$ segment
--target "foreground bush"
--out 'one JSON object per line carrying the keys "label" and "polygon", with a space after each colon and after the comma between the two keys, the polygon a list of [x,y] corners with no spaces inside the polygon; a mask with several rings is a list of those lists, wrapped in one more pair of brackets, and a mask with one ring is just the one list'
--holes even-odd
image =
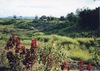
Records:
{"label": "foreground bush", "polygon": [[[53,42],[48,45],[49,44],[44,44],[43,46],[38,43],[37,39],[33,38],[31,43],[31,47],[29,48],[24,47],[26,46],[21,45],[21,43],[20,36],[17,36],[11,35],[5,47],[6,53],[6,55],[2,57],[6,57],[8,60],[9,65],[11,70],[14,71],[26,71],[24,70],[30,71],[34,71],[32,70],[38,71],[36,70],[43,71],[50,71],[65,70],[77,69],[82,70],[92,70],[93,68],[92,64],[90,63],[86,65],[85,64],[83,60],[79,59],[77,60],[79,61],[76,61],[72,60],[67,57],[67,53],[65,53],[63,48],[60,46],[57,47],[52,45]],[[96,54],[98,55],[97,52]]]}

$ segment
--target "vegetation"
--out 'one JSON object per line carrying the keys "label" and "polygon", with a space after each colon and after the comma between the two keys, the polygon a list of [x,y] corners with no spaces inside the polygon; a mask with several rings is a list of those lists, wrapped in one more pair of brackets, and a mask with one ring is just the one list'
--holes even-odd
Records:
{"label": "vegetation", "polygon": [[15,27],[15,28],[24,29],[36,30],[44,32],[46,34],[56,34],[64,36],[75,37],[91,37],[95,35],[96,36],[100,36],[99,33],[100,35],[99,30],[100,32],[99,21],[99,7],[97,8],[92,10],[87,8],[88,9],[79,9],[75,12],[77,13],[75,14],[72,12],[68,14],[67,15],[66,17],[62,16],[59,18],[50,16],[46,16],[44,15],[40,17],[36,16],[33,20],[31,19],[16,19],[18,18],[14,19],[16,18],[12,19],[0,19],[0,25],[7,25],[7,26],[11,25]]}
{"label": "vegetation", "polygon": [[[77,12],[76,14],[72,13],[69,13],[66,17],[62,16],[59,18],[50,16],[46,16],[44,15],[40,17],[37,16],[33,19],[17,19],[17,15],[16,17],[15,15],[13,19],[5,18],[1,18],[0,21],[0,55],[5,51],[4,48],[11,34],[15,34],[16,36],[20,36],[21,38],[21,45],[25,45],[29,50],[30,46],[32,37],[37,39],[37,47],[39,48],[38,51],[41,50],[39,51],[45,50],[46,54],[49,54],[49,49],[53,52],[51,52],[55,60],[54,61],[54,67],[52,71],[56,71],[54,69],[59,70],[60,66],[60,65],[63,61],[67,61],[70,62],[70,60],[75,61],[84,60],[85,62],[85,64],[91,63],[93,66],[98,67],[100,66],[100,31],[98,15],[99,14],[98,11],[99,7],[97,8],[92,10],[88,9],[77,10]],[[3,63],[2,64],[0,60],[0,67],[5,66],[9,69],[9,65],[8,64],[7,58],[4,59],[6,62]],[[38,65],[38,68],[37,67],[36,69],[34,65],[34,70],[38,69],[40,67],[40,70],[42,67],[45,71],[45,66],[43,67],[40,62],[40,65],[37,60],[36,65]],[[7,56],[5,54],[3,57],[5,57]],[[39,60],[39,55],[38,58]],[[1,59],[2,57],[0,57],[1,60]]]}

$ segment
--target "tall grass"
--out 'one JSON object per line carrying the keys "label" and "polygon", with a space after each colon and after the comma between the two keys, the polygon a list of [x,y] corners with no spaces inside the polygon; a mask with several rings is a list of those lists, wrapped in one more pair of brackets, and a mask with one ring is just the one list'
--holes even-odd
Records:
{"label": "tall grass", "polygon": [[92,46],[96,46],[96,41],[95,43],[94,38],[77,38],[76,40],[78,41],[80,45],[85,45],[87,47]]}
{"label": "tall grass", "polygon": [[69,51],[68,50],[69,56],[70,57],[72,57],[70,58],[77,60],[81,60],[79,59],[86,61],[90,59],[92,59],[92,55],[87,51],[89,50],[82,51],[84,50],[78,49],[73,49]]}
{"label": "tall grass", "polygon": [[31,43],[31,40],[22,40],[21,43],[23,45],[28,45],[28,47]]}
{"label": "tall grass", "polygon": [[79,44],[76,40],[69,37],[57,36],[56,36],[58,39],[58,44],[74,44],[78,45]]}
{"label": "tall grass", "polygon": [[79,44],[77,40],[76,42],[76,40],[69,37],[60,36],[56,35],[41,35],[37,36],[34,36],[39,40],[43,40],[44,42],[48,42],[52,40],[54,39],[52,38],[55,38],[57,42],[57,44],[65,44],[63,45],[68,44],[74,44],[78,45]]}

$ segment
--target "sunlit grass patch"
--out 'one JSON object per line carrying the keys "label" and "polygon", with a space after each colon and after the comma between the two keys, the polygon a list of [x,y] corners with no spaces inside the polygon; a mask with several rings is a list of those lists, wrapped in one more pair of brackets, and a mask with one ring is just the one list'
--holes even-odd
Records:
{"label": "sunlit grass patch", "polygon": [[35,36],[36,39],[40,41],[48,42],[51,38],[51,36],[46,35],[43,35],[39,36]]}
{"label": "sunlit grass patch", "polygon": [[30,45],[31,44],[31,40],[22,40],[21,43],[23,45]]}
{"label": "sunlit grass patch", "polygon": [[5,41],[7,41],[9,38],[10,37],[9,34],[4,34],[0,33],[0,40]]}
{"label": "sunlit grass patch", "polygon": [[0,29],[13,29],[14,25],[0,25]]}
{"label": "sunlit grass patch", "polygon": [[96,41],[95,43],[94,38],[78,38],[76,39],[80,44],[81,45],[85,45],[87,47],[91,46],[95,46],[96,45]]}
{"label": "sunlit grass patch", "polygon": [[2,40],[0,40],[0,46],[5,47],[6,41]]}
{"label": "sunlit grass patch", "polygon": [[92,56],[93,55],[89,54],[88,50],[84,50],[84,51],[80,49],[75,49],[68,51],[69,55],[69,57],[70,57],[77,60],[81,59],[85,61],[86,61],[92,58]]}
{"label": "sunlit grass patch", "polygon": [[80,44],[74,39],[69,37],[57,36],[58,40],[58,44]]}

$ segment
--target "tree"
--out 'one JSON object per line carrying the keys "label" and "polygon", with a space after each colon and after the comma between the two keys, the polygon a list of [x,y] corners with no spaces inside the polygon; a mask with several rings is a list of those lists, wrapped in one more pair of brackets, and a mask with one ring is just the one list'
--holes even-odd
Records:
{"label": "tree", "polygon": [[15,15],[13,15],[13,18],[16,19],[18,17]]}
{"label": "tree", "polygon": [[20,19],[22,19],[22,16],[20,16]]}
{"label": "tree", "polygon": [[80,15],[80,24],[83,28],[87,28],[91,30],[94,30],[99,29],[99,8],[97,8],[93,10],[88,9],[84,9],[84,10],[80,12],[79,17]]}
{"label": "tree", "polygon": [[79,23],[79,19],[80,19],[78,15],[79,14],[75,14],[72,12],[68,14],[67,14],[66,18],[67,22],[68,20],[70,25],[75,25]]}
{"label": "tree", "polygon": [[39,19],[37,15],[35,16],[35,20],[38,20]]}
{"label": "tree", "polygon": [[40,20],[43,20],[48,18],[44,15],[40,17]]}
{"label": "tree", "polygon": [[65,21],[65,17],[64,16],[60,16],[59,20],[63,21],[64,19]]}
{"label": "tree", "polygon": [[47,19],[49,21],[55,20],[55,17],[51,16],[48,16]]}
{"label": "tree", "polygon": [[69,22],[72,22],[77,23],[79,21],[79,17],[72,12],[68,14],[66,18]]}

